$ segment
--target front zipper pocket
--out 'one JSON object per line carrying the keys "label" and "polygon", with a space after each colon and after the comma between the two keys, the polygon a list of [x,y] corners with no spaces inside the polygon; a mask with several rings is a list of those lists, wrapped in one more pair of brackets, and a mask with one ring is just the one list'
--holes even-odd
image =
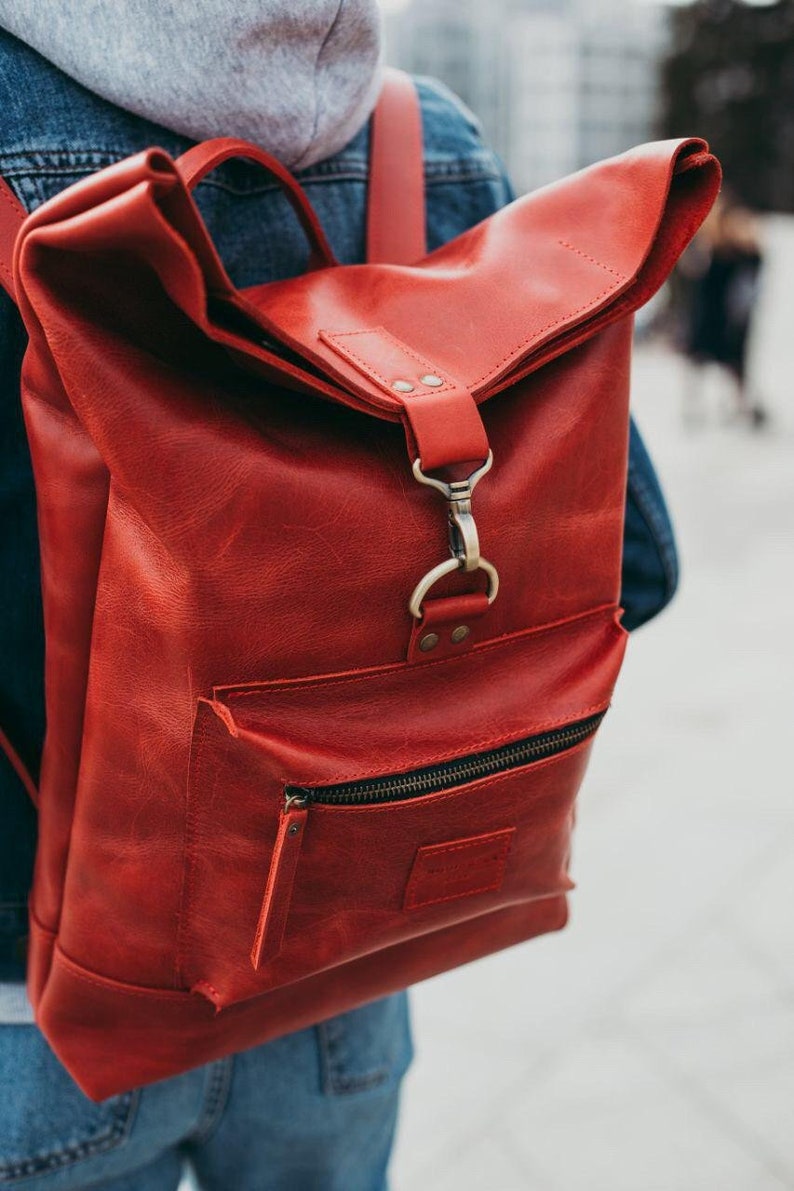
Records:
{"label": "front zipper pocket", "polygon": [[464,655],[415,667],[399,664],[348,673],[220,688],[199,704],[192,751],[180,961],[182,980],[223,1006],[389,949],[390,962],[428,936],[440,939],[468,922],[487,935],[494,912],[525,907],[525,938],[563,921],[574,803],[595,734],[608,705],[626,637],[606,611],[476,648]]}
{"label": "front zipper pocket", "polygon": [[292,785],[285,786],[286,806],[297,803],[344,806],[372,804],[420,797],[474,781],[554,755],[578,744],[596,731],[605,713],[600,712],[585,719],[548,732],[540,733],[499,748],[454,759],[445,763],[406,773],[389,775],[375,779],[311,787]]}
{"label": "front zipper pocket", "polygon": [[[376,806],[419,799],[501,775],[561,754],[584,742],[595,733],[606,713],[602,711],[582,720],[496,748],[465,756],[421,769],[367,780],[316,786],[285,785],[284,805],[251,955],[252,966],[257,970],[281,951],[295,875],[310,810],[313,806],[348,807]],[[476,848],[479,862],[475,884],[484,880],[483,853],[490,854],[492,881],[501,871],[511,839],[504,829],[497,839],[468,844],[469,863]],[[459,888],[461,863],[456,863],[438,882],[438,890],[443,891],[436,901],[454,899],[456,881]],[[461,841],[455,841],[455,860],[459,862],[466,847]],[[406,897],[406,908],[417,908],[415,879],[413,894]],[[438,861],[440,854],[436,846],[435,856]]]}

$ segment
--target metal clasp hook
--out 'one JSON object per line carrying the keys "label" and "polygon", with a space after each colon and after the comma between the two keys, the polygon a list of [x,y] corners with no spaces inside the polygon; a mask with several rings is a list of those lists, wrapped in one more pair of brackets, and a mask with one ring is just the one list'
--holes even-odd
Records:
{"label": "metal clasp hook", "polygon": [[449,542],[451,557],[427,573],[414,590],[409,603],[409,610],[414,617],[421,618],[421,605],[427,593],[437,580],[457,569],[471,572],[482,569],[487,573],[489,581],[488,596],[489,603],[493,602],[497,594],[499,582],[496,570],[480,553],[478,530],[472,514],[471,501],[473,491],[480,479],[491,469],[493,462],[493,452],[489,450],[488,459],[466,479],[447,483],[423,473],[420,457],[413,462],[413,474],[418,481],[441,492],[448,504]]}

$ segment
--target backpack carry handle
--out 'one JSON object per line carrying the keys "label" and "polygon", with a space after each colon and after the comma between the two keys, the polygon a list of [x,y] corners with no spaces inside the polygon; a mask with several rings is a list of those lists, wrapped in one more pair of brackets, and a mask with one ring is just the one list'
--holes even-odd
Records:
{"label": "backpack carry handle", "polygon": [[[410,264],[425,254],[425,216],[421,113],[414,84],[406,73],[387,67],[380,99],[373,114],[371,130],[367,233],[367,261]],[[238,155],[258,162],[280,182],[306,233],[311,247],[310,266],[315,269],[337,263],[313,208],[301,187],[276,158],[246,141],[235,138],[215,138],[192,147],[177,159],[176,165],[188,191],[225,160]],[[16,302],[11,265],[15,240],[27,213],[7,184],[0,178],[0,284]]]}
{"label": "backpack carry handle", "polygon": [[309,268],[314,269],[335,266],[337,262],[315,212],[301,186],[289,172],[275,157],[251,143],[241,139],[225,137],[208,140],[189,149],[176,160],[177,169],[187,189],[192,190],[206,175],[228,159],[235,157],[242,157],[253,161],[265,168],[281,185],[305,232],[311,248]]}

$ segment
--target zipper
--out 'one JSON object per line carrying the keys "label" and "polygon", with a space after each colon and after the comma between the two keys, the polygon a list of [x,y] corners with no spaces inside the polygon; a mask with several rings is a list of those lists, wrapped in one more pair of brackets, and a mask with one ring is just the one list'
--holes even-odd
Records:
{"label": "zipper", "polygon": [[388,775],[365,780],[318,786],[287,785],[284,789],[286,812],[313,804],[345,806],[382,803],[426,796],[526,765],[568,750],[594,734],[606,713],[602,711],[585,719],[493,749],[453,759],[449,761],[404,773]]}
{"label": "zipper", "polygon": [[253,969],[257,970],[277,957],[282,948],[290,904],[293,885],[299,860],[308,811],[306,802],[300,805],[294,800],[287,803],[280,820],[254,940],[250,956]]}
{"label": "zipper", "polygon": [[594,734],[605,715],[604,710],[587,718],[495,748],[408,772],[364,780],[317,786],[285,785],[285,801],[280,820],[250,958],[254,969],[259,970],[277,959],[283,947],[293,888],[310,806],[314,804],[346,806],[384,803],[421,797],[511,770],[567,751]]}

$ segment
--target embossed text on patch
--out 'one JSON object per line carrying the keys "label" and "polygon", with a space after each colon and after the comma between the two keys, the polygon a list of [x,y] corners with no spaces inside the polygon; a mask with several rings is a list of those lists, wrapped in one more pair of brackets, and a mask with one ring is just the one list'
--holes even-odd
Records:
{"label": "embossed text on patch", "polygon": [[508,828],[492,833],[420,847],[417,852],[407,885],[403,909],[413,909],[500,888],[503,882],[506,862],[515,828]]}

